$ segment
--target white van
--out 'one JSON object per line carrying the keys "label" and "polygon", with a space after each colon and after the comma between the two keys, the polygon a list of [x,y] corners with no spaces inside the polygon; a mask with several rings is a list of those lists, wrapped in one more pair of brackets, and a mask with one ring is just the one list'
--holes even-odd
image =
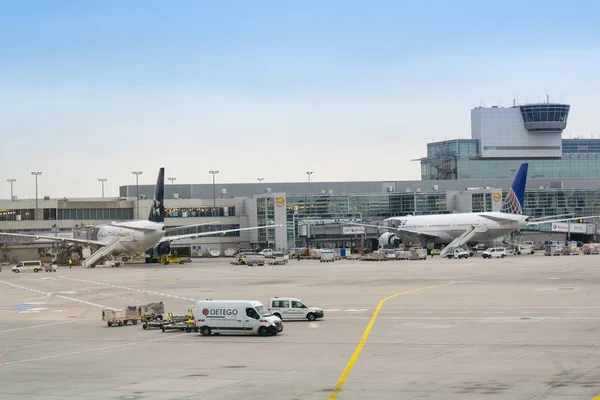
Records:
{"label": "white van", "polygon": [[196,315],[196,326],[204,336],[208,336],[213,333],[217,334],[222,333],[234,333],[257,334],[261,336],[275,335],[283,331],[283,324],[281,319],[271,314],[261,302],[257,301],[231,300],[201,300],[196,303],[195,317]]}
{"label": "white van", "polygon": [[269,306],[268,310],[274,315],[282,319],[307,319],[312,322],[318,318],[323,318],[324,314],[323,310],[319,308],[305,305],[300,299],[292,298],[288,298],[274,297],[269,300]]}
{"label": "white van", "polygon": [[483,259],[484,258],[502,258],[506,257],[507,253],[506,249],[502,247],[498,247],[494,248],[489,248],[485,250],[482,254]]}
{"label": "white van", "polygon": [[12,271],[16,273],[23,272],[31,272],[31,271],[36,273],[42,271],[43,267],[41,261],[23,261],[21,262],[20,262],[16,265],[12,267]]}

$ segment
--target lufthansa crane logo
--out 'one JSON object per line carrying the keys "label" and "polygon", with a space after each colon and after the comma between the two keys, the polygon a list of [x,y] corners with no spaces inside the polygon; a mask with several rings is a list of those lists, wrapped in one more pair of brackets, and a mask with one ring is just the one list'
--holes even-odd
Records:
{"label": "lufthansa crane logo", "polygon": [[495,192],[497,193],[493,193],[493,198],[495,202],[500,202],[502,198],[502,197],[501,193]]}
{"label": "lufthansa crane logo", "polygon": [[281,207],[285,205],[285,199],[282,197],[276,197],[275,202],[278,207]]}

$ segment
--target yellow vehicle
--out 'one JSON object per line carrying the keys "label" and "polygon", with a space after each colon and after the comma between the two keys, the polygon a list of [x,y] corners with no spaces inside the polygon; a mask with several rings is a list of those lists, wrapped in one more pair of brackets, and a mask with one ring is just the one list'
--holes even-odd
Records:
{"label": "yellow vehicle", "polygon": [[160,263],[165,265],[174,264],[184,264],[191,261],[192,260],[188,257],[181,257],[166,255],[162,255],[160,258]]}

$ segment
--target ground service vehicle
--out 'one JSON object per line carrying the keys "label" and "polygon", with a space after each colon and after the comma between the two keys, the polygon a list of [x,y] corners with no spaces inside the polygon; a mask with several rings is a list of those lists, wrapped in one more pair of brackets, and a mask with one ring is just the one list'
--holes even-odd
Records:
{"label": "ground service vehicle", "polygon": [[49,264],[44,267],[46,273],[47,272],[57,272],[57,265],[55,264]]}
{"label": "ground service vehicle", "polygon": [[425,260],[427,257],[427,249],[424,248],[420,248],[414,247],[410,249],[410,259],[413,260]]}
{"label": "ground service vehicle", "polygon": [[162,320],[164,312],[164,305],[162,301],[157,303],[150,303],[138,307],[141,320],[144,322],[155,320]]}
{"label": "ground service vehicle", "polygon": [[319,318],[323,318],[324,314],[323,310],[319,308],[305,305],[300,299],[292,298],[286,298],[274,297],[269,300],[268,309],[272,314],[282,319],[288,320],[291,319],[308,319],[309,321],[313,321]]}
{"label": "ground service vehicle", "polygon": [[129,321],[134,325],[136,325],[140,319],[139,310],[138,306],[130,306],[123,310],[116,310],[107,308],[102,310],[102,321],[107,322],[108,327],[114,324],[121,326],[126,325]]}
{"label": "ground service vehicle", "polygon": [[449,259],[453,258],[457,259],[464,258],[468,258],[470,253],[465,250],[460,248],[456,248],[452,254],[447,255],[448,260]]}
{"label": "ground service vehicle", "polygon": [[188,257],[182,257],[174,256],[164,255],[160,257],[160,263],[164,265],[175,264],[184,264],[191,261],[192,260]]}
{"label": "ground service vehicle", "polygon": [[283,265],[287,264],[287,259],[286,261],[284,253],[280,252],[275,252],[269,263],[271,265]]}
{"label": "ground service vehicle", "polygon": [[34,272],[36,273],[43,270],[43,267],[41,261],[22,261],[12,267],[12,271],[16,273],[25,272]]}
{"label": "ground service vehicle", "polygon": [[325,250],[323,250],[320,255],[320,262],[334,262],[334,255],[333,251]]}
{"label": "ground service vehicle", "polygon": [[200,331],[203,336],[208,336],[213,333],[217,334],[221,333],[240,334],[257,334],[261,336],[275,335],[283,331],[283,324],[281,319],[271,314],[265,306],[260,301],[246,300],[201,300],[196,303],[195,317],[196,319],[196,326]]}
{"label": "ground service vehicle", "polygon": [[484,258],[505,258],[507,253],[506,248],[500,247],[496,247],[494,248],[489,248],[485,250],[482,254],[483,259]]}
{"label": "ground service vehicle", "polygon": [[251,266],[257,264],[255,265],[263,266],[265,263],[265,257],[264,255],[256,254],[249,254],[245,255],[245,261],[246,265]]}

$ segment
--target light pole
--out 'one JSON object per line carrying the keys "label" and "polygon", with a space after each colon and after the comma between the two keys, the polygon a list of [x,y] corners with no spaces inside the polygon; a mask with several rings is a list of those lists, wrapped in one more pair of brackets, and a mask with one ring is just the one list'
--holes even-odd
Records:
{"label": "light pole", "polygon": [[213,175],[213,180],[213,217],[216,210],[216,192],[215,179],[215,175],[219,173],[219,171],[217,170],[212,170],[208,172]]}
{"label": "light pole", "polygon": [[38,210],[39,212],[38,203],[38,176],[42,174],[42,172],[31,172],[31,174],[35,176],[36,197],[36,207],[34,215],[34,219],[37,220],[38,218]]}
{"label": "light pole", "polygon": [[107,178],[98,178],[98,181],[101,182],[102,190],[102,198],[106,197],[104,195],[104,182],[108,181],[107,180]]}
{"label": "light pole", "polygon": [[170,177],[166,179],[170,180],[172,185],[173,185],[175,180],[176,180],[176,177]]}
{"label": "light pole", "polygon": [[[311,171],[307,171],[309,172],[306,172],[308,179],[308,195],[310,198],[310,191],[311,175],[315,172]],[[309,211],[311,215],[312,213],[312,211],[309,207]]]}
{"label": "light pole", "polygon": [[140,171],[133,171],[132,174],[136,176],[136,207],[137,211],[136,213],[137,217],[135,218],[139,219],[139,175],[140,175],[144,172]]}
{"label": "light pole", "polygon": [[12,202],[14,198],[13,191],[13,183],[17,180],[14,178],[11,178],[7,179],[7,182],[9,182],[11,186],[11,200]]}

